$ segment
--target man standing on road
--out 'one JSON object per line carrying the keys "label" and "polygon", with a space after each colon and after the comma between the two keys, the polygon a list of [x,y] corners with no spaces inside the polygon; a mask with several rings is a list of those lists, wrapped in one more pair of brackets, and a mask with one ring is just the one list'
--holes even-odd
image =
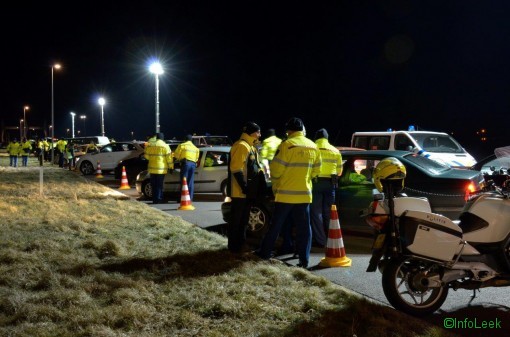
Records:
{"label": "man standing on road", "polygon": [[158,204],[163,203],[163,192],[164,178],[168,170],[168,169],[173,170],[173,164],[171,152],[169,145],[164,142],[164,133],[157,133],[155,142],[148,145],[145,149],[145,158],[148,159],[148,170],[150,174],[150,180],[152,188],[152,194],[153,204]]}
{"label": "man standing on road", "polygon": [[21,150],[21,145],[17,140],[15,137],[7,146],[7,152],[9,153],[10,159],[10,166],[13,167],[17,167],[18,157]]}
{"label": "man standing on road", "polygon": [[180,191],[182,191],[182,186],[183,178],[186,178],[188,188],[191,202],[193,201],[194,181],[194,175],[196,167],[199,157],[199,150],[192,142],[192,135],[186,135],[186,142],[179,144],[174,153],[174,157],[180,164]]}
{"label": "man standing on road", "polygon": [[263,239],[257,255],[264,259],[270,259],[276,241],[286,220],[289,215],[296,228],[296,250],[299,257],[299,267],[308,268],[311,245],[310,210],[310,204],[312,200],[312,179],[318,176],[320,172],[321,160],[320,153],[315,143],[304,136],[304,126],[302,120],[298,118],[291,118],[286,125],[286,130],[288,138],[281,143],[275,156],[270,165],[273,192],[275,196],[275,207],[272,219],[272,224]]}
{"label": "man standing on road", "polygon": [[240,253],[245,249],[246,231],[252,199],[256,198],[257,191],[252,191],[257,185],[256,179],[259,179],[259,173],[262,169],[259,160],[257,150],[255,146],[260,138],[260,128],[255,122],[250,122],[245,125],[240,139],[233,144],[230,152],[228,174],[229,182],[227,194],[232,198],[231,209],[231,220],[228,230],[228,250],[234,253]]}
{"label": "man standing on road", "polygon": [[323,128],[318,130],[315,135],[315,143],[319,149],[322,162],[319,177],[313,181],[313,198],[311,210],[311,214],[312,236],[314,244],[320,247],[325,247],[327,241],[330,219],[330,210],[335,201],[335,191],[337,187],[338,177],[342,172],[342,157],[338,149],[331,145],[328,140],[328,134],[327,130]]}

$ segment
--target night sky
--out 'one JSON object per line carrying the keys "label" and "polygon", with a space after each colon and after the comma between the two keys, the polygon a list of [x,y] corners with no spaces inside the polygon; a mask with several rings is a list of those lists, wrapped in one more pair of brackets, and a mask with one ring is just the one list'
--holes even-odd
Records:
{"label": "night sky", "polygon": [[[160,125],[167,138],[180,138],[188,133],[226,134],[237,140],[243,123],[254,120],[265,130],[275,128],[282,137],[285,121],[293,115],[302,118],[311,138],[318,128],[326,127],[334,145],[348,145],[353,131],[404,129],[411,123],[423,129],[452,133],[478,159],[496,146],[509,145],[506,137],[510,104],[510,1],[317,1],[305,3],[292,1],[148,1],[115,5],[91,1],[73,3],[72,8],[23,5],[4,5],[0,13],[0,29],[2,36],[2,61],[0,122],[5,126],[15,126],[23,116],[23,105],[31,106],[27,114],[29,125],[48,126],[51,122],[51,64],[60,62],[64,68],[54,73],[56,136],[64,136],[71,125],[70,111],[87,116],[85,125],[77,116],[74,129],[90,135],[100,135],[100,107],[96,101],[101,94],[107,101],[104,110],[106,135],[119,140],[131,139],[131,131],[137,139],[144,139],[155,130],[155,79],[148,69],[150,59],[159,58],[166,72],[160,78]],[[475,133],[483,128],[487,129],[488,142],[481,143]]]}

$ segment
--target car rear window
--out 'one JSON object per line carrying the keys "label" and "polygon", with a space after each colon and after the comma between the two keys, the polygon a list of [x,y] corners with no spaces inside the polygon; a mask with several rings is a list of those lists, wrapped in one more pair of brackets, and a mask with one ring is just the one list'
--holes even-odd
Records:
{"label": "car rear window", "polygon": [[434,175],[447,171],[452,169],[446,165],[427,158],[416,154],[411,154],[403,156],[405,159],[413,163],[417,166]]}

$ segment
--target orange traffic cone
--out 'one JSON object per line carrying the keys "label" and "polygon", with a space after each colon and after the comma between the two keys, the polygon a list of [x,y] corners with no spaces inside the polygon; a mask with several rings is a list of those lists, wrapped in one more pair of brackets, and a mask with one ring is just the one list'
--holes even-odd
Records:
{"label": "orange traffic cone", "polygon": [[352,263],[352,260],[346,256],[345,250],[343,242],[341,229],[337,211],[336,205],[332,205],[331,212],[331,218],[328,233],[328,237],[325,257],[321,261],[319,265],[323,267],[350,267]]}
{"label": "orange traffic cone", "polygon": [[179,210],[193,210],[196,208],[195,207],[191,205],[191,201],[189,192],[186,178],[184,176],[183,178],[182,184],[181,199],[180,205],[178,209]]}
{"label": "orange traffic cone", "polygon": [[96,176],[94,177],[99,178],[104,178],[104,176],[102,174],[100,163],[98,160],[97,165]]}
{"label": "orange traffic cone", "polygon": [[121,184],[119,188],[119,189],[123,190],[128,189],[130,189],[129,183],[127,178],[126,169],[125,171],[125,166],[123,166],[122,169]]}

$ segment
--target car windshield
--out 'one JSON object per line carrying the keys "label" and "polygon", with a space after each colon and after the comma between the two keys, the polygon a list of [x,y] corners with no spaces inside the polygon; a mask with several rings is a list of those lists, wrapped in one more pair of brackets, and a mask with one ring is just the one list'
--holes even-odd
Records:
{"label": "car windshield", "polygon": [[453,138],[448,135],[443,135],[422,133],[418,134],[413,132],[412,136],[422,148],[427,151],[432,153],[436,152],[443,153],[464,153],[463,148]]}
{"label": "car windshield", "polygon": [[436,175],[452,169],[446,165],[427,158],[425,157],[414,154],[409,154],[404,156],[405,159],[415,164],[415,165],[432,174]]}

